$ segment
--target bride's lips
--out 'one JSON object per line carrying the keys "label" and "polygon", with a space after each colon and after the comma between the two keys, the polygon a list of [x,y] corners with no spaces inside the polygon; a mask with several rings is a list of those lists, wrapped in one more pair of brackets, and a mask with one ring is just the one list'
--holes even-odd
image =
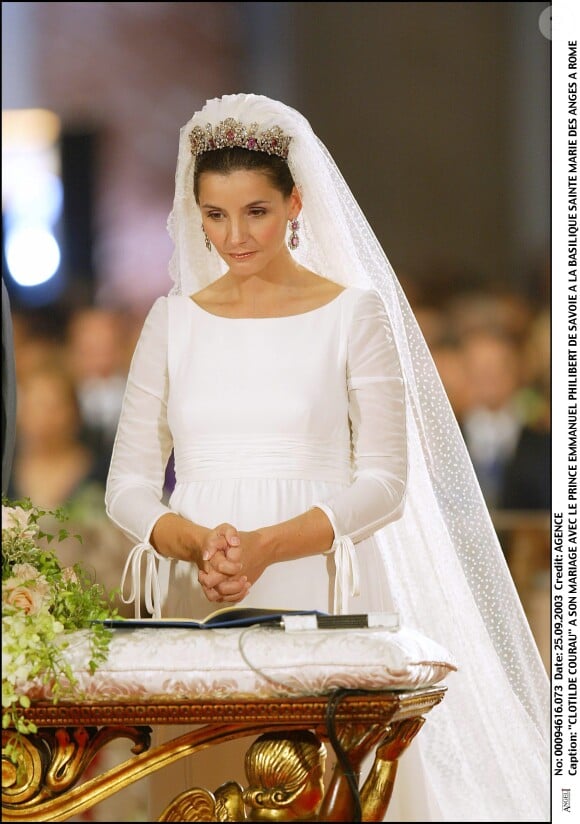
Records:
{"label": "bride's lips", "polygon": [[230,253],[230,255],[229,256],[235,260],[240,261],[246,260],[256,254],[256,252],[252,251],[251,252],[239,253]]}

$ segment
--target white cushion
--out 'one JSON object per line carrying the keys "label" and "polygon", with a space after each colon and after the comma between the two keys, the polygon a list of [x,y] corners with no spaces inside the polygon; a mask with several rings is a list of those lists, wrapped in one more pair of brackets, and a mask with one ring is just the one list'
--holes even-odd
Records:
{"label": "white cushion", "polygon": [[[81,631],[70,636],[66,655],[78,680],[78,693],[91,702],[111,701],[183,700],[265,698],[324,694],[339,688],[378,690],[423,688],[441,682],[448,673],[457,669],[450,653],[440,645],[414,630],[407,628],[391,631],[382,628],[285,632],[279,629],[254,626],[248,628],[199,630],[167,628],[115,629],[108,658],[92,676],[85,667],[89,658],[87,632]],[[50,690],[35,682],[26,690],[32,699],[51,698]]]}

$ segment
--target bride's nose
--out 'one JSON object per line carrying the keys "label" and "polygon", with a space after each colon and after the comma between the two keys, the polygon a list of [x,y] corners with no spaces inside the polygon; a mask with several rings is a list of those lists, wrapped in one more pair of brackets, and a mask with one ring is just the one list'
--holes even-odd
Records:
{"label": "bride's nose", "polygon": [[229,242],[234,245],[242,243],[246,241],[248,234],[246,221],[238,218],[239,219],[231,219],[229,226]]}

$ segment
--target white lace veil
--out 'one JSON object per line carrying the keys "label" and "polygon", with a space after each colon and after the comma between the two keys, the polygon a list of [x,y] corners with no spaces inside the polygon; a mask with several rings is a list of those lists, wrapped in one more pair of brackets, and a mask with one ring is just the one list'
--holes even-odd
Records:
{"label": "white lace veil", "polygon": [[407,390],[409,474],[405,511],[402,518],[378,533],[382,557],[401,619],[448,648],[455,656],[460,670],[449,679],[446,699],[431,714],[413,747],[420,743],[430,788],[444,821],[524,821],[549,820],[550,774],[549,681],[509,572],[455,418],[419,326],[386,255],[331,156],[300,113],[282,103],[255,94],[237,94],[211,100],[181,129],[174,204],[167,226],[176,247],[169,266],[175,293],[192,294],[225,271],[216,252],[207,253],[201,228],[201,215],[193,196],[193,160],[188,136],[193,128],[233,117],[247,125],[256,122],[263,128],[278,126],[292,138],[287,162],[302,196],[300,245],[294,256],[305,266],[340,283],[375,288],[384,299],[397,343]]}

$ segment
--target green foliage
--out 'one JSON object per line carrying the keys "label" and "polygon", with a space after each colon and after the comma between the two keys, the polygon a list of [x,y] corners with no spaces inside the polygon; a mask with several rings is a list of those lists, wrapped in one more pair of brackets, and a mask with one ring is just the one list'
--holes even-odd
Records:
{"label": "green foliage", "polygon": [[27,693],[33,681],[49,687],[53,702],[73,693],[77,682],[65,654],[71,633],[82,631],[88,636],[90,655],[86,668],[92,675],[107,658],[112,634],[100,621],[118,615],[102,585],[95,583],[79,562],[68,568],[62,566],[55,551],[47,547],[53,540],[62,541],[71,537],[65,527],[59,528],[56,536],[45,531],[41,521],[46,517],[63,523],[68,517],[63,509],[45,510],[33,505],[29,499],[14,501],[2,498],[2,687],[3,729],[12,728],[16,732],[4,753],[16,762],[20,736],[37,732],[36,725],[25,716],[31,702]]}

